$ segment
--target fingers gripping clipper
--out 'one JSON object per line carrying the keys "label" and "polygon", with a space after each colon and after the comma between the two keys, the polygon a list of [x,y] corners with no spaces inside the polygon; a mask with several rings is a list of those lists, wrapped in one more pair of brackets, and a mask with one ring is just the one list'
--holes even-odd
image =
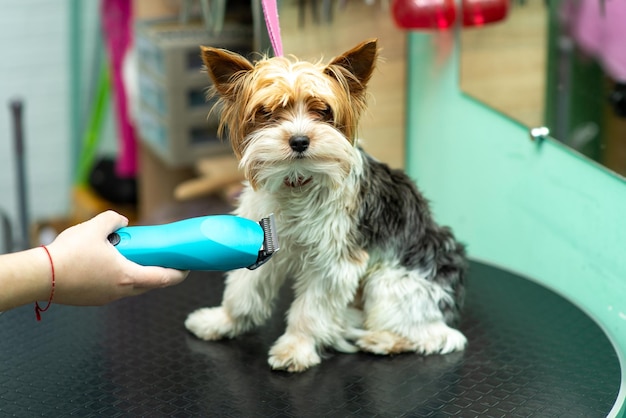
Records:
{"label": "fingers gripping clipper", "polygon": [[215,215],[187,219],[163,225],[123,227],[109,235],[108,239],[126,258],[141,265],[166,267],[184,270],[212,270],[225,271],[244,267],[253,270],[267,262],[279,249],[278,239],[274,216],[270,215],[257,222],[241,217],[229,215]]}

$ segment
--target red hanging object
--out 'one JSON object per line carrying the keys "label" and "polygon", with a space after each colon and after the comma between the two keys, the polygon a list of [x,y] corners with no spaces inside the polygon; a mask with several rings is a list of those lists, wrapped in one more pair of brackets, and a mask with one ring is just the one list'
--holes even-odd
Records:
{"label": "red hanging object", "polygon": [[456,19],[456,13],[455,0],[394,0],[392,4],[392,14],[398,27],[410,30],[427,30],[429,29],[442,30],[450,28]]}
{"label": "red hanging object", "polygon": [[482,26],[486,24],[497,22],[505,19],[507,15],[509,6],[509,0],[462,0],[462,6],[463,26],[470,27]]}

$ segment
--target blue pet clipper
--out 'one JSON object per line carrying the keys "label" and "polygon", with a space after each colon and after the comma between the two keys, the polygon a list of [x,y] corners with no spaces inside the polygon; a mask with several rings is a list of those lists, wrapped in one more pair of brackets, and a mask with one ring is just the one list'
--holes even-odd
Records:
{"label": "blue pet clipper", "polygon": [[273,214],[258,222],[232,215],[214,215],[187,219],[163,225],[123,227],[109,235],[108,239],[125,257],[132,261],[145,266],[158,266],[186,270],[209,270],[224,271],[246,267],[252,270],[267,262],[279,248],[277,233]]}

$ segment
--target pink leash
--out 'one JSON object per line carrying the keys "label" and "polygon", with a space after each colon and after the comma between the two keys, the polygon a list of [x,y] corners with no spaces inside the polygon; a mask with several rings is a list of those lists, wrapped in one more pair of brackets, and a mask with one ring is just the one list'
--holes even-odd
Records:
{"label": "pink leash", "polygon": [[276,0],[262,0],[262,4],[264,16],[270,39],[275,56],[282,56],[283,54],[282,40],[281,40],[279,20]]}

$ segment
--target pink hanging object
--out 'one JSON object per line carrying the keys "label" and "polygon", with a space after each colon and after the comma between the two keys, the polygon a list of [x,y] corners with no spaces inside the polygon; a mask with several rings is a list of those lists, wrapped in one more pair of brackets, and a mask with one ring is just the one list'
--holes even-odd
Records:
{"label": "pink hanging object", "polygon": [[134,127],[130,120],[128,100],[123,78],[123,65],[126,54],[129,50],[132,43],[132,17],[131,0],[102,0],[102,22],[105,44],[110,62],[112,83],[114,92],[114,103],[118,132],[118,139],[119,147],[116,168],[116,174],[120,177],[135,177],[137,170],[137,141]]}
{"label": "pink hanging object", "polygon": [[626,0],[579,0],[578,7],[567,10],[565,18],[570,28],[572,37],[581,50],[598,60],[607,74],[617,82],[626,82]]}
{"label": "pink hanging object", "polygon": [[280,27],[276,0],[263,0],[262,3],[263,11],[266,25],[275,56],[282,56],[283,54],[282,40],[280,32]]}

